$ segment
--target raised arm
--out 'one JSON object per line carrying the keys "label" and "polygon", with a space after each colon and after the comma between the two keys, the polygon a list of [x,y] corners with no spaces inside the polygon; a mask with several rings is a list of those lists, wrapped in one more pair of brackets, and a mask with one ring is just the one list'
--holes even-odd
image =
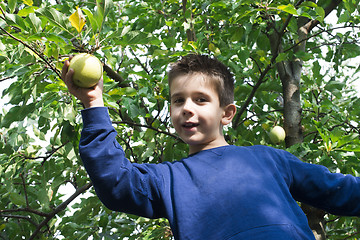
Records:
{"label": "raised arm", "polygon": [[76,86],[73,82],[72,77],[74,72],[71,68],[68,72],[69,61],[65,61],[62,71],[62,78],[67,86],[70,93],[79,99],[84,105],[86,109],[82,111],[83,127],[79,147],[79,152],[84,165],[99,198],[109,209],[138,215],[142,216],[155,218],[164,216],[163,206],[160,192],[163,190],[163,178],[160,170],[166,168],[165,166],[157,166],[150,164],[135,164],[126,159],[125,154],[123,150],[116,140],[117,133],[112,125],[108,112],[108,109],[104,107],[102,95],[103,91],[103,83],[102,78],[98,84],[91,88],[81,88]]}
{"label": "raised arm", "polygon": [[331,173],[326,167],[319,165],[304,163],[297,159],[293,159],[289,161],[292,177],[292,182],[290,190],[295,199],[313,206],[319,208],[323,209],[335,215],[360,216],[360,178],[350,175],[346,175],[339,173]]}
{"label": "raised arm", "polygon": [[115,139],[117,134],[112,125],[106,108],[91,108],[82,111],[84,127],[82,133],[79,148],[80,155],[86,169],[93,183],[97,194],[100,199],[109,209],[138,215],[152,218],[163,217],[164,213],[162,201],[162,192],[164,188],[163,175],[163,171],[166,170],[166,166],[153,164],[138,164],[132,163],[126,159],[124,151]]}

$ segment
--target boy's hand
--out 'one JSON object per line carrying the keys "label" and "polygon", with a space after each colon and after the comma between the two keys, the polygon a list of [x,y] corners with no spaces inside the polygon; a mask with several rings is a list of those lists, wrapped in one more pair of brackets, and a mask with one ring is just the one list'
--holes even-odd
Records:
{"label": "boy's hand", "polygon": [[74,69],[69,69],[69,72],[68,70],[69,64],[69,60],[66,60],[63,66],[62,71],[62,79],[68,88],[69,92],[75,96],[77,98],[84,104],[85,108],[98,107],[103,107],[104,105],[102,96],[103,90],[103,79],[101,78],[98,84],[91,88],[83,88],[76,86],[73,82],[72,77],[74,73]]}

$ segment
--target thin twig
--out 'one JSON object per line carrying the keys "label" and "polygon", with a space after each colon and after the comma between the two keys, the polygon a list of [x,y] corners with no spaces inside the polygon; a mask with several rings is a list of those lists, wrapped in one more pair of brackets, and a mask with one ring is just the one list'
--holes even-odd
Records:
{"label": "thin twig", "polygon": [[33,221],[30,217],[26,216],[18,215],[12,215],[4,214],[0,214],[0,218],[10,218],[23,219],[28,221],[32,224],[36,226],[37,226],[37,223]]}
{"label": "thin twig", "polygon": [[16,76],[10,76],[8,77],[7,77],[0,79],[0,82],[10,79],[14,78]]}
{"label": "thin twig", "polygon": [[28,194],[27,193],[25,179],[23,175],[24,174],[20,174],[22,180],[22,184],[23,186],[24,192],[26,203],[26,207],[29,208]]}
{"label": "thin twig", "polygon": [[161,112],[161,107],[160,106],[159,99],[156,99],[157,103],[157,114],[156,115],[149,124],[150,125],[152,125],[159,116]]}
{"label": "thin twig", "polygon": [[129,149],[131,153],[131,155],[133,158],[135,163],[138,163],[138,159],[134,153],[133,149],[130,144],[129,141],[130,140],[127,140],[119,135],[118,134],[118,138],[125,143],[125,144],[128,150]]}
{"label": "thin twig", "polygon": [[169,132],[163,131],[156,128],[155,127],[143,124],[133,123],[135,122],[121,121],[114,121],[111,123],[116,124],[125,124],[130,125],[136,127],[144,127],[155,131],[159,133],[167,135],[179,140],[180,138],[177,136]]}
{"label": "thin twig", "polygon": [[48,152],[49,154],[45,156],[32,157],[26,156],[22,153],[18,153],[18,154],[26,159],[35,160],[39,159],[43,159],[41,163],[42,166],[52,155],[53,155],[60,149],[66,145],[70,141],[66,141],[66,142],[59,146],[60,147],[54,148],[49,152]]}
{"label": "thin twig", "polygon": [[0,5],[0,10],[2,14],[1,18],[4,20],[5,20],[5,12],[1,6]]}
{"label": "thin twig", "polygon": [[344,240],[351,238],[352,238],[360,233],[360,232],[355,232],[351,234],[343,239]]}
{"label": "thin twig", "polygon": [[8,213],[23,212],[27,212],[32,213],[43,217],[47,217],[50,215],[47,213],[36,210],[26,207],[26,208],[10,209],[0,210],[0,213]]}
{"label": "thin twig", "polygon": [[132,49],[133,48],[129,48],[129,49],[131,53],[135,58],[145,72],[149,75],[151,74],[146,67],[140,60],[136,55]]}

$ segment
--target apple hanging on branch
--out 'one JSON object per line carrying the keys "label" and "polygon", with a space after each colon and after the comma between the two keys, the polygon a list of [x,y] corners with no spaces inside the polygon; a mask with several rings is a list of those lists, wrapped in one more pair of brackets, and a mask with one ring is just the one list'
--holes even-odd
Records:
{"label": "apple hanging on branch", "polygon": [[278,144],[284,140],[286,136],[285,130],[280,126],[275,126],[270,130],[269,135],[270,139],[273,144]]}
{"label": "apple hanging on branch", "polygon": [[80,53],[72,58],[70,61],[69,69],[73,69],[74,71],[73,80],[74,84],[80,87],[87,88],[88,88],[92,87],[96,85],[100,79],[103,73],[103,67],[101,61],[96,57],[90,54],[84,53]]}

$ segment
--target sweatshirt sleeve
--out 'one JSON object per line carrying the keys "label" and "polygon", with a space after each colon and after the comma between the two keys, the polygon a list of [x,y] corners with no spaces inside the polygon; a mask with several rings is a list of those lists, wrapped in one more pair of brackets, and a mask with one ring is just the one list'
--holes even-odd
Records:
{"label": "sweatshirt sleeve", "polygon": [[346,175],[339,173],[332,173],[325,167],[320,165],[305,163],[291,155],[289,163],[289,167],[292,174],[292,182],[290,188],[290,190],[294,198],[298,201],[303,202],[336,215],[355,216],[360,216],[360,178],[350,175]]}
{"label": "sweatshirt sleeve", "polygon": [[161,201],[161,191],[163,184],[161,172],[155,164],[138,164],[132,163],[126,159],[124,152],[116,140],[117,131],[113,128],[108,112],[108,109],[104,107],[93,108],[82,110],[83,126],[79,147],[79,152],[85,168],[92,182],[96,192],[99,198],[107,208],[114,210],[151,218],[162,217],[163,211],[160,206],[159,201]]}

